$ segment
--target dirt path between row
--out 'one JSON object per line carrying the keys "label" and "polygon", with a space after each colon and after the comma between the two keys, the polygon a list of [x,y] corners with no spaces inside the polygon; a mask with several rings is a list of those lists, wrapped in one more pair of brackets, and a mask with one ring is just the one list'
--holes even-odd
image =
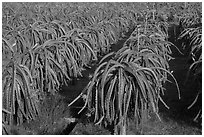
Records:
{"label": "dirt path between row", "polygon": [[181,99],[179,101],[178,96],[178,91],[175,85],[172,78],[169,78],[173,83],[166,83],[166,91],[164,96],[163,97],[163,98],[170,108],[169,110],[167,109],[162,105],[160,107],[160,111],[163,112],[168,113],[168,116],[178,121],[182,121],[186,123],[187,124],[192,125],[197,124],[193,122],[193,119],[196,115],[199,110],[200,101],[193,107],[189,110],[187,109],[190,104],[192,103],[195,98],[199,87],[198,85],[199,84],[194,82],[192,76],[185,84],[185,82],[187,75],[188,69],[190,65],[190,64],[187,63],[187,58],[185,57],[176,57],[175,59],[169,62],[170,66],[170,69],[174,71],[173,74],[177,81],[179,86],[181,95]]}

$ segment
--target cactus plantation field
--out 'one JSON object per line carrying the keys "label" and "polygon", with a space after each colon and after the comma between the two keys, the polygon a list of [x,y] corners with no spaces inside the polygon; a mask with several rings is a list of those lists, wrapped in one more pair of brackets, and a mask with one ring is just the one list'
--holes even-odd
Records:
{"label": "cactus plantation field", "polygon": [[202,135],[202,2],[197,2],[2,2],[2,135],[9,135]]}

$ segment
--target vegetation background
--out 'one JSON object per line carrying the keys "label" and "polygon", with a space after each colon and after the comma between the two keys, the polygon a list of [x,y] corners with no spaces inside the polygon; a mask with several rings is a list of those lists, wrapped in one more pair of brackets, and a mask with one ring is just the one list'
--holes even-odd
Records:
{"label": "vegetation background", "polygon": [[95,2],[91,3],[85,2],[2,2],[2,123],[3,129],[1,134],[202,134],[202,20],[202,2],[196,2],[102,2]]}

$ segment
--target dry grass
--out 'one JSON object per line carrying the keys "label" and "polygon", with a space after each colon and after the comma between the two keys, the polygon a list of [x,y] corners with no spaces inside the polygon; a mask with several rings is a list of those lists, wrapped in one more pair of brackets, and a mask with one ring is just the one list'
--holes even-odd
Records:
{"label": "dry grass", "polygon": [[[201,135],[202,133],[202,129],[195,126],[186,124],[184,121],[179,121],[181,122],[176,121],[173,119],[167,116],[166,115],[165,113],[161,113],[160,115],[162,120],[163,121],[161,121],[154,116],[152,116],[149,120],[144,123],[143,128],[144,129],[136,129],[135,124],[136,123],[132,122],[134,120],[131,120],[128,122],[129,126],[128,125],[127,135]],[[108,130],[101,127],[92,123],[80,123],[76,125],[76,126],[70,134],[71,135],[111,135],[111,134]]]}

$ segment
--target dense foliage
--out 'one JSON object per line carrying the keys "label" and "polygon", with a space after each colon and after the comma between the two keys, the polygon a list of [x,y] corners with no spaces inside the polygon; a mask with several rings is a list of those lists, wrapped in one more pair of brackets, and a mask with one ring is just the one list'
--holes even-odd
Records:
{"label": "dense foliage", "polygon": [[[94,62],[97,62],[99,57],[106,55],[100,62],[91,80],[79,97],[86,95],[85,104],[82,110],[87,106],[95,115],[95,124],[114,125],[114,134],[125,134],[127,117],[129,112],[134,111],[135,121],[140,124],[152,109],[158,116],[158,100],[162,101],[164,105],[168,108],[161,96],[164,92],[164,83],[168,82],[167,75],[172,76],[179,91],[177,83],[169,67],[168,62],[172,59],[171,54],[171,47],[176,48],[174,44],[168,41],[168,32],[169,22],[179,23],[183,26],[181,36],[190,39],[191,50],[190,55],[196,56],[195,62],[191,65],[190,69],[196,76],[201,74],[201,66],[202,58],[201,54],[202,44],[201,38],[202,34],[202,26],[192,27],[195,24],[201,23],[201,3],[160,3],[3,3],[2,8],[2,78],[2,95],[3,103],[2,110],[3,134],[9,134],[8,128],[13,125],[20,125],[25,122],[32,120],[43,113],[40,110],[40,106],[48,94],[57,95],[59,89],[62,84],[69,86],[69,81],[77,77],[82,76],[82,71],[84,70]],[[111,50],[111,45],[114,44],[132,29],[134,30],[121,49],[117,52],[108,54]],[[111,59],[106,61],[109,56]]]}

